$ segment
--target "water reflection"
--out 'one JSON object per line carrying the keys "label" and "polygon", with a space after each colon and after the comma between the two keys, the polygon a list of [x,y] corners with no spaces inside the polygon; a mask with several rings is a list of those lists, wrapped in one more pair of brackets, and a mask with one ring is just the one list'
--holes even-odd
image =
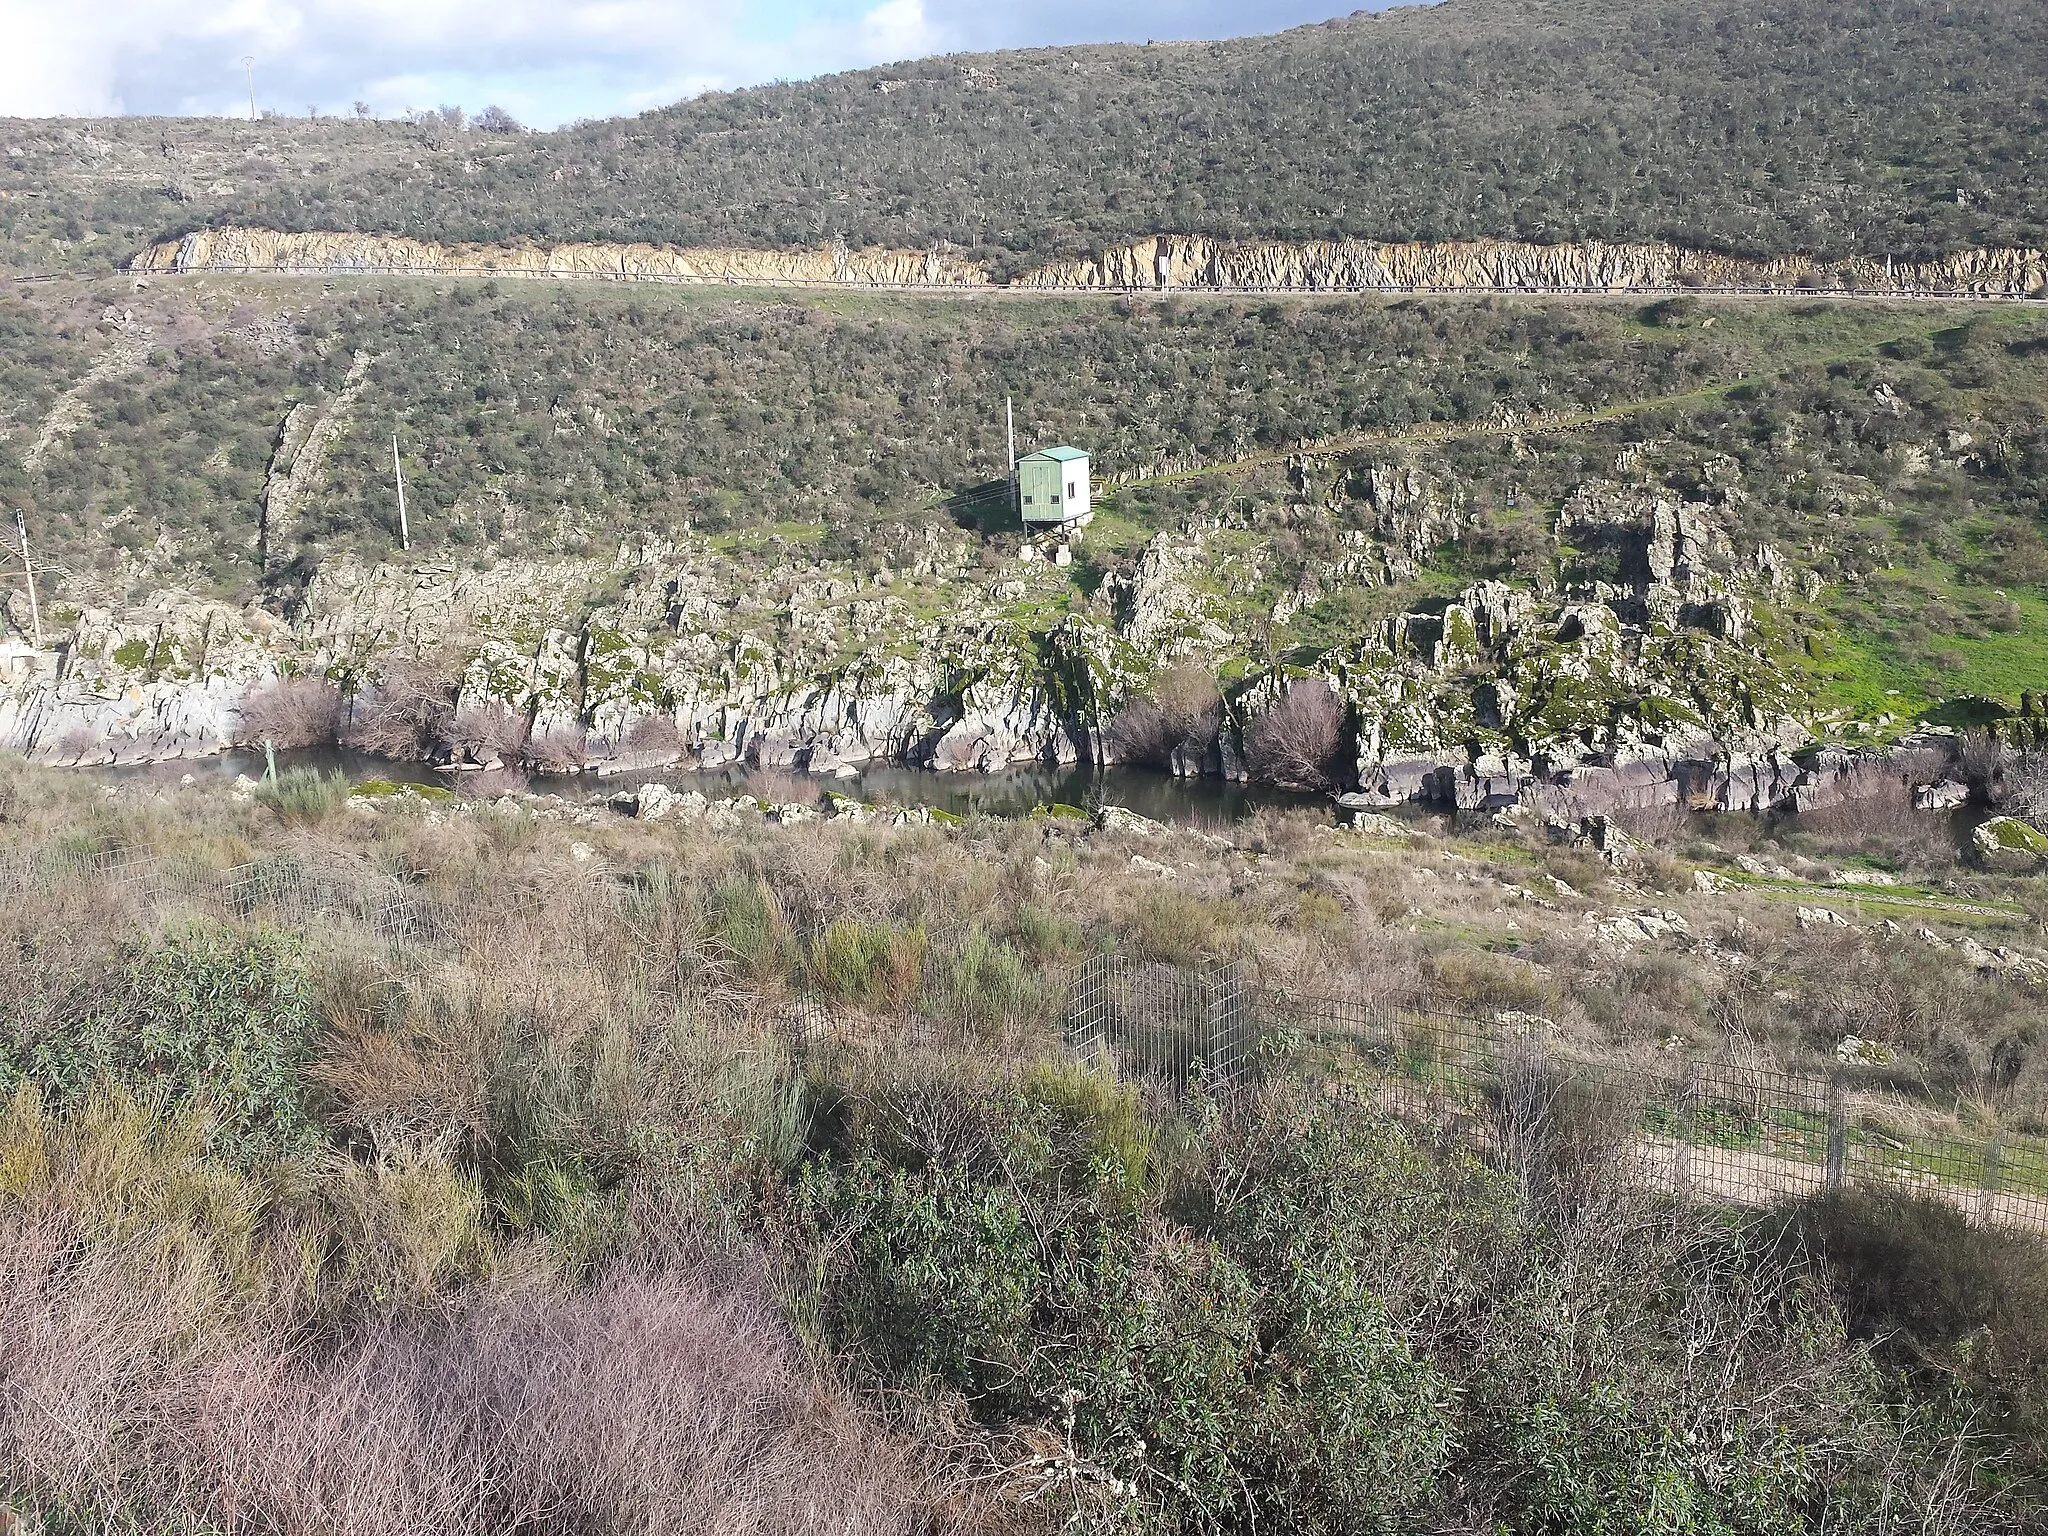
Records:
{"label": "water reflection", "polygon": [[[521,788],[577,800],[600,798],[652,781],[718,798],[745,792],[773,800],[811,799],[830,789],[872,803],[941,809],[957,815],[1021,816],[1040,806],[1063,804],[1083,808],[1114,803],[1156,820],[1200,827],[1228,825],[1263,807],[1330,810],[1327,800],[1214,779],[1176,779],[1163,773],[1125,768],[1026,766],[991,774],[949,773],[897,765],[876,764],[847,779],[823,779],[789,772],[731,767],[711,770],[631,772],[615,776],[442,772],[422,763],[391,760],[331,749],[278,751],[279,770],[297,767],[343,773],[353,782],[372,780],[451,787],[461,792],[498,794]],[[226,786],[239,776],[260,777],[266,769],[262,752],[234,752],[208,758],[87,770],[115,781],[177,783],[189,777],[196,783]]]}

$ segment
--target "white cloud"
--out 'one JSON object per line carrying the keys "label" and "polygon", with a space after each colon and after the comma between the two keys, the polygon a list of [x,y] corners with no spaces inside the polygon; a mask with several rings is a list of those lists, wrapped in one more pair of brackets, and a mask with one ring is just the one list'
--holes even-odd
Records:
{"label": "white cloud", "polygon": [[864,50],[873,60],[892,62],[927,55],[939,47],[938,35],[927,21],[922,0],[886,0],[861,18],[859,34]]}
{"label": "white cloud", "polygon": [[494,100],[536,125],[642,109],[710,89],[808,75],[963,48],[1258,31],[1338,12],[1341,0],[806,0],[0,0],[0,115],[246,112],[248,100],[241,58],[254,55],[258,106],[297,113],[312,105],[333,113],[365,100],[381,114],[450,102],[476,109]]}

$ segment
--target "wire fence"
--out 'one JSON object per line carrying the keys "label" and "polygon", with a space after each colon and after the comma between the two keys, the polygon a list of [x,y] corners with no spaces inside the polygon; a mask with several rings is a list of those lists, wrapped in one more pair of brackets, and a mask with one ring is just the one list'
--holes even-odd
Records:
{"label": "wire fence", "polygon": [[[1586,1149],[1616,1150],[1632,1178],[1673,1196],[1755,1205],[1832,1189],[1881,1188],[1944,1200],[1978,1221],[2048,1231],[2048,1138],[2003,1128],[1972,1129],[1872,1070],[1791,1071],[1764,1060],[1662,1053],[1621,1061],[1557,1034],[1546,1021],[1510,1014],[1488,1018],[1423,997],[1311,995],[1262,985],[1239,963],[1190,969],[1108,953],[1089,958],[1066,980],[1059,1036],[1073,1058],[1179,1094],[1237,1094],[1282,1064],[1439,1135],[1465,1137],[1512,1163],[1578,1137]],[[310,930],[352,929],[389,945],[424,948],[455,944],[489,926],[545,915],[557,934],[581,920],[634,925],[662,899],[633,879],[593,875],[547,889],[427,890],[357,862],[318,859],[293,849],[221,870],[144,851],[54,845],[0,848],[0,899],[79,881],[158,918],[182,913]],[[907,1003],[864,1015],[801,996],[777,1003],[770,1024],[798,1051],[869,1032],[891,1043],[989,1049],[955,973],[960,957],[931,947]]]}
{"label": "wire fence", "polygon": [[1436,1136],[1464,1139],[1528,1174],[1543,1157],[1610,1158],[1631,1181],[1675,1197],[1751,1206],[1839,1189],[1881,1189],[1943,1200],[1979,1222],[2048,1231],[2048,1139],[1999,1128],[1974,1132],[1865,1072],[1794,1072],[1763,1060],[1658,1053],[1654,1059],[1617,1061],[1557,1035],[1547,1022],[1510,1014],[1491,1019],[1428,999],[1307,995],[1254,985],[1237,966],[1198,971],[1104,955],[1083,965],[1070,988],[1062,1027],[1075,1056],[1182,1091],[1230,1092],[1278,1064],[1327,1084],[1331,1092],[1376,1106]]}

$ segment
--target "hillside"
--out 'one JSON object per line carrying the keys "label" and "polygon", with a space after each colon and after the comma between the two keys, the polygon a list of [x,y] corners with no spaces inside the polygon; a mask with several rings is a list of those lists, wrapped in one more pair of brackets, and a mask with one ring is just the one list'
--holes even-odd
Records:
{"label": "hillside", "polygon": [[[1113,727],[1166,669],[1193,662],[1225,685],[1235,733],[1295,677],[1327,677],[1345,698],[1349,732],[1317,775],[1385,798],[1490,798],[1538,774],[1620,766],[1673,794],[1686,761],[1715,763],[1711,796],[1744,807],[1786,802],[1814,771],[1791,754],[1818,734],[1865,746],[1891,741],[1915,722],[2020,710],[2048,672],[2048,553],[2040,523],[2048,352],[2037,307],[1708,299],[1109,299],[1003,293],[969,303],[937,296],[197,275],[27,285],[4,303],[10,399],[0,493],[30,513],[66,658],[52,693],[29,686],[0,715],[0,739],[64,761],[204,752],[252,729],[241,702],[279,672],[359,687],[422,660],[469,703],[601,756],[655,731],[672,757],[904,758],[962,768],[1109,756],[1164,763],[1174,743],[1120,738]],[[1023,441],[1091,447],[1105,491],[1096,525],[1070,539],[1026,540],[982,488],[1001,471],[1003,397],[1013,396]],[[397,432],[409,487],[411,548],[400,550],[389,455]]]}
{"label": "hillside", "polygon": [[[0,517],[0,693],[0,1535],[799,1536],[2048,1536],[2048,183],[2048,12],[2034,0],[1453,0],[1259,39],[927,60],[533,136],[359,120],[0,122]],[[1027,528],[1011,448],[1086,451],[1088,516]]]}
{"label": "hillside", "polygon": [[704,97],[641,116],[513,137],[391,124],[7,124],[0,239],[15,264],[45,268],[214,221],[298,230],[362,230],[466,241],[597,239],[753,246],[958,244],[1005,270],[1156,232],[1266,238],[1657,240],[1744,255],[1935,257],[1978,245],[2040,246],[2048,229],[2037,143],[2048,108],[2048,14],[2027,0],[1629,0],[1450,0],[1268,36],[1210,44],[1086,47],[946,58]]}

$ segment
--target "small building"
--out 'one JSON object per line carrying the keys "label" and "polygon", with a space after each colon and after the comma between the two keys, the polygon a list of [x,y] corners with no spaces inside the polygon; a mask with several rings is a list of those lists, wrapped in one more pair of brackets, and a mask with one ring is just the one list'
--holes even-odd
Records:
{"label": "small building", "polygon": [[1063,446],[1039,450],[1023,457],[1016,466],[1020,516],[1027,526],[1064,525],[1087,520],[1091,512],[1089,456],[1079,449]]}

